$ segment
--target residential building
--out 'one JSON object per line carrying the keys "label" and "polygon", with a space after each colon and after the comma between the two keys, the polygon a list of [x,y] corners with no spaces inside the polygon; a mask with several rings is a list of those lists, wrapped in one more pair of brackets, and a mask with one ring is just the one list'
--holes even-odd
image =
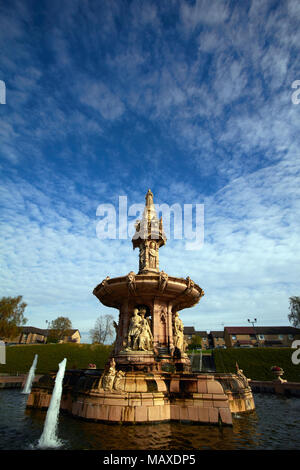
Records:
{"label": "residential building", "polygon": [[190,342],[192,338],[193,335],[195,335],[195,328],[192,326],[185,326],[184,329],[184,335],[187,341]]}
{"label": "residential building", "polygon": [[210,331],[209,337],[210,341],[210,346],[212,349],[219,348],[226,348],[224,336],[224,331]]}
{"label": "residential building", "polygon": [[42,344],[47,342],[47,330],[45,330],[37,328],[30,326],[26,326],[19,329],[21,330],[18,339],[17,343],[22,344]]}
{"label": "residential building", "polygon": [[243,327],[224,327],[224,338],[226,347],[290,347],[295,338],[299,336],[300,338],[300,329],[288,326],[258,326],[252,327],[247,326]]}
{"label": "residential building", "polygon": [[209,337],[206,331],[203,331],[195,330],[195,328],[190,326],[186,326],[188,327],[184,327],[184,331],[185,339],[189,345],[192,341],[194,336],[202,337],[201,338],[201,345],[202,349],[209,349],[210,346]]}
{"label": "residential building", "polygon": [[68,343],[66,342],[80,343],[81,339],[81,337],[80,333],[78,329],[72,329],[70,330],[69,331],[69,335],[65,336],[64,336],[63,340],[60,341],[60,343]]}
{"label": "residential building", "polygon": [[[14,338],[8,338],[4,339],[5,343],[9,345],[18,344],[45,344],[47,341],[47,337],[51,335],[51,330],[47,329],[42,329],[30,326],[24,326],[19,329],[19,334]],[[69,334],[59,341],[60,343],[73,342],[80,343],[81,338],[80,333],[78,329],[72,329],[68,332]]]}
{"label": "residential building", "polygon": [[200,336],[201,337],[201,341],[202,349],[208,349],[210,348],[210,344],[208,334],[206,331],[196,331],[195,334],[196,336]]}

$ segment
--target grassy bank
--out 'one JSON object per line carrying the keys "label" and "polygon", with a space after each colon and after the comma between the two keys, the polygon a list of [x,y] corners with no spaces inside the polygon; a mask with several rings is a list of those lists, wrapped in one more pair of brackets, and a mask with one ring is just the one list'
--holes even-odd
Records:
{"label": "grassy bank", "polygon": [[99,368],[103,368],[107,360],[111,350],[111,346],[86,344],[78,344],[71,343],[67,344],[56,344],[34,345],[29,345],[11,346],[6,348],[6,365],[0,364],[0,373],[4,373],[15,374],[16,372],[23,373],[27,373],[33,361],[35,354],[38,354],[38,359],[36,373],[43,374],[53,370],[58,370],[58,364],[65,358],[67,358],[67,368],[87,368],[89,363],[94,363]]}
{"label": "grassy bank", "polygon": [[[23,373],[27,373],[33,361],[35,354],[38,354],[37,374],[42,374],[52,371],[57,371],[59,362],[67,357],[67,368],[87,368],[89,363],[95,363],[98,368],[103,368],[109,356],[111,350],[111,346],[84,344],[71,344],[25,345],[6,347],[6,365],[0,365],[0,374],[3,373],[15,374],[16,372]],[[235,365],[237,361],[240,368],[243,369],[246,376],[254,380],[273,380],[273,375],[270,371],[271,366],[277,365],[283,368],[285,372],[284,378],[291,381],[300,382],[300,365],[294,365],[291,360],[291,356],[295,350],[288,348],[257,348],[249,349],[237,349],[215,350],[213,351],[217,372],[235,372]]]}
{"label": "grassy bank", "polygon": [[214,356],[217,372],[236,372],[235,364],[237,362],[239,366],[244,372],[247,377],[256,380],[273,380],[273,375],[270,371],[270,368],[275,365],[282,367],[285,372],[283,378],[284,378],[290,381],[300,382],[300,365],[294,365],[292,362],[291,357],[295,349],[285,348],[259,348],[233,349],[220,350],[214,350]]}

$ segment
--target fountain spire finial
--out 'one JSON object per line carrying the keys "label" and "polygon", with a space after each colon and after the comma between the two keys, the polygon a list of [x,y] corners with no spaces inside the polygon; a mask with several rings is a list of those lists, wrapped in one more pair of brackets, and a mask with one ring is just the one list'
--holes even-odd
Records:
{"label": "fountain spire finial", "polygon": [[147,193],[145,197],[146,201],[146,206],[148,206],[152,204],[153,204],[153,194],[150,188],[149,188]]}
{"label": "fountain spire finial", "polygon": [[[158,219],[155,207],[153,200],[153,194],[150,188],[148,191],[145,197],[146,202],[144,211],[143,216],[144,224],[148,223],[154,223],[159,220]],[[155,228],[154,226],[153,229]]]}
{"label": "fountain spire finial", "polygon": [[153,199],[153,194],[150,188],[145,197],[146,202],[142,220],[138,220],[135,225],[136,231],[132,239],[133,247],[134,249],[138,247],[140,252],[139,257],[139,274],[143,273],[144,274],[154,272],[159,272],[159,256],[158,249],[166,243],[166,237],[163,230],[162,222],[162,218],[158,219]]}

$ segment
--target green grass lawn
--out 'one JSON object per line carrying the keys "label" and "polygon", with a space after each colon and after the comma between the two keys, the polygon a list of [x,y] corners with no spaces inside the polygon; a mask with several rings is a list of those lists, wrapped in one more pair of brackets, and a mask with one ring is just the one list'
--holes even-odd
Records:
{"label": "green grass lawn", "polygon": [[[89,363],[95,363],[98,368],[103,369],[111,351],[111,346],[99,345],[66,343],[66,344],[29,345],[11,346],[6,348],[6,365],[0,365],[0,373],[7,373],[11,374],[28,372],[34,359],[34,355],[38,353],[37,374],[44,374],[51,371],[57,371],[59,362],[67,357],[67,368],[87,368]],[[243,369],[246,376],[254,380],[273,380],[273,375],[270,371],[271,366],[276,365],[282,367],[285,372],[283,378],[292,381],[300,382],[300,365],[294,365],[291,360],[292,353],[296,350],[288,348],[263,348],[233,349],[221,349],[213,351],[217,372],[235,372],[235,365],[237,361],[240,368]],[[202,351],[206,353],[210,351]]]}
{"label": "green grass lawn", "polygon": [[59,362],[67,357],[67,369],[78,368],[87,368],[89,363],[94,363],[99,368],[103,368],[108,358],[111,351],[111,346],[96,344],[84,344],[67,343],[63,344],[26,345],[10,346],[6,348],[6,364],[0,364],[0,374],[3,373],[15,374],[16,372],[23,373],[27,373],[31,367],[35,354],[38,354],[38,358],[36,374],[44,374],[50,371],[57,371]]}
{"label": "green grass lawn", "polygon": [[199,349],[195,349],[193,350],[188,350],[186,351],[188,355],[191,355],[194,351],[194,354],[199,354],[201,351],[203,355],[211,355],[213,350],[211,349],[203,349],[197,350]]}
{"label": "green grass lawn", "polygon": [[270,371],[270,368],[275,365],[281,367],[285,372],[283,378],[289,380],[289,381],[300,382],[300,365],[294,365],[292,362],[291,357],[295,349],[285,348],[249,348],[241,349],[229,348],[225,350],[223,349],[214,350],[214,356],[217,372],[235,372],[236,370],[235,364],[237,362],[239,366],[244,372],[247,377],[253,380],[273,380],[273,375]]}

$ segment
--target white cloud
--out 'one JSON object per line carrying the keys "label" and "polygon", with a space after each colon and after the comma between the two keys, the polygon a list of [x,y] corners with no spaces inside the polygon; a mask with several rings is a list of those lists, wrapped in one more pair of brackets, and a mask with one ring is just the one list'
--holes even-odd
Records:
{"label": "white cloud", "polygon": [[[299,162],[286,160],[234,180],[214,195],[205,199],[205,244],[199,252],[184,251],[184,242],[170,240],[160,253],[160,268],[175,276],[184,277],[189,276],[205,290],[206,294],[197,307],[181,312],[185,324],[193,324],[200,329],[221,329],[221,324],[244,324],[250,314],[255,315],[261,324],[287,324],[288,297],[295,294],[298,287],[298,272],[299,258],[297,254],[300,241],[299,221],[296,215],[300,212]],[[92,295],[93,288],[106,276],[114,277],[138,269],[138,255],[132,250],[130,241],[101,241],[96,238],[94,217],[62,204],[58,214],[55,210],[56,201],[50,199],[44,191],[19,181],[8,186],[9,190],[3,199],[6,208],[2,215],[2,233],[4,238],[1,273],[6,295],[26,294],[30,323],[43,327],[45,321],[64,313],[69,315],[75,327],[87,331],[100,313],[107,310]],[[185,201],[190,203],[200,199],[199,192],[187,183],[174,181],[168,185],[168,190],[154,195],[159,202]],[[76,201],[76,191],[71,195]]]}
{"label": "white cloud", "polygon": [[[49,63],[43,62],[40,46],[34,48],[22,19],[29,25],[31,20],[28,9],[19,2],[15,3],[15,11],[1,16],[0,41],[3,45],[0,64],[8,75],[8,105],[2,109],[0,131],[2,155],[6,158],[3,169],[10,165],[12,178],[2,182],[2,216],[3,256],[2,283],[8,295],[25,294],[32,323],[38,326],[63,312],[71,315],[75,327],[89,330],[102,307],[90,292],[107,275],[114,276],[138,269],[137,252],[132,252],[130,242],[102,242],[95,237],[96,206],[102,202],[115,202],[119,194],[127,193],[134,202],[142,202],[149,183],[159,188],[158,202],[202,202],[207,190],[211,195],[205,199],[205,245],[199,253],[184,251],[182,243],[169,241],[161,252],[161,267],[172,275],[190,276],[206,290],[206,295],[196,307],[183,313],[184,323],[194,322],[199,329],[220,328],[221,322],[240,324],[251,312],[265,323],[287,323],[287,298],[298,290],[299,202],[299,108],[291,103],[291,82],[299,78],[297,60],[300,36],[297,20],[299,2],[284,2],[271,9],[272,2],[252,1],[250,9],[242,1],[233,6],[224,1],[197,0],[193,2],[131,2],[130,11],[116,1],[103,2],[100,15],[95,3],[74,2],[63,5],[56,0],[49,4],[49,17],[44,26],[47,30],[47,40],[41,44],[49,53]],[[131,126],[120,139],[124,147],[119,146],[110,130],[122,117]],[[88,167],[95,168],[104,155],[110,155],[102,175],[95,171],[94,180]],[[50,169],[52,160],[61,157],[61,167],[56,176]],[[174,146],[185,162],[171,161]],[[170,24],[163,24],[170,12]],[[161,145],[164,138],[166,152]]]}
{"label": "white cloud", "polygon": [[226,21],[229,15],[229,9],[226,2],[222,0],[196,0],[193,6],[185,1],[180,2],[180,7],[181,19],[186,30],[193,31],[198,25],[203,24],[215,25]]}
{"label": "white cloud", "polygon": [[287,4],[288,10],[289,15],[294,19],[299,19],[300,17],[300,6],[298,1],[296,0],[288,0]]}
{"label": "white cloud", "polygon": [[95,82],[92,82],[85,78],[78,87],[79,99],[81,103],[88,105],[100,112],[103,118],[109,120],[113,120],[121,117],[125,110],[125,108],[120,98],[115,94],[103,83],[99,81]]}

